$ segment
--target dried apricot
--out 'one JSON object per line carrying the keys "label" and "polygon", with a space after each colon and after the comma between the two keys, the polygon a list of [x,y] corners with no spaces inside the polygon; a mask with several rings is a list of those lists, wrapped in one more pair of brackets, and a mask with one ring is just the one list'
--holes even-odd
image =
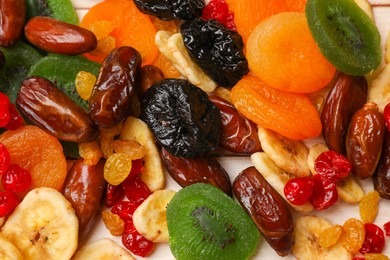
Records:
{"label": "dried apricot", "polygon": [[232,102],[239,112],[252,121],[261,126],[275,131],[282,135],[292,139],[299,140],[318,136],[321,132],[322,128],[320,118],[314,106],[311,102],[305,95],[301,94],[283,92],[279,90],[270,87],[263,82],[258,78],[254,76],[247,76],[238,82],[231,91],[231,98]]}
{"label": "dried apricot", "polygon": [[363,222],[366,223],[373,223],[377,215],[378,211],[379,201],[380,197],[378,192],[375,190],[368,192],[362,199],[359,204],[359,210],[360,216]]}
{"label": "dried apricot", "polygon": [[331,247],[337,243],[343,231],[343,227],[339,225],[334,225],[330,227],[321,232],[319,238],[319,245],[322,247],[327,248]]}
{"label": "dried apricot", "polygon": [[[0,142],[4,144],[9,151],[11,162],[17,164],[31,173],[32,180],[32,184],[28,190],[39,187],[50,187],[59,190],[63,185],[67,172],[67,165],[61,144],[56,138],[36,126],[30,125],[20,126],[17,130],[9,130],[0,135]],[[27,192],[19,193],[17,194],[23,197]]]}
{"label": "dried apricot", "polygon": [[305,15],[304,13],[296,13],[290,12],[275,15],[257,25],[250,36],[247,42],[246,51],[248,62],[251,69],[260,79],[270,86],[287,92],[304,93],[308,93],[316,91],[326,86],[333,78],[336,71],[335,67],[325,59],[313,38],[310,32]]}
{"label": "dried apricot", "polygon": [[359,250],[362,246],[364,242],[365,238],[365,230],[364,223],[361,221],[355,218],[351,218],[347,220],[346,220],[343,226],[343,230],[342,241],[344,248],[353,254],[358,252]]}

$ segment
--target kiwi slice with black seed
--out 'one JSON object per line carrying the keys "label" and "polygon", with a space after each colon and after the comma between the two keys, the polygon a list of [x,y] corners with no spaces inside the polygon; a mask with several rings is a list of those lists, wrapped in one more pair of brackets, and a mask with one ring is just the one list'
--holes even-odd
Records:
{"label": "kiwi slice with black seed", "polygon": [[365,74],[378,67],[382,60],[381,39],[380,34],[373,20],[352,0],[307,0],[305,11],[309,27],[313,37],[325,58],[335,66],[339,70],[349,75],[360,76]]}
{"label": "kiwi slice with black seed", "polygon": [[78,17],[72,2],[71,0],[26,0],[26,22],[33,17],[38,16],[46,16],[54,18],[58,20],[73,24],[78,26],[79,22]]}
{"label": "kiwi slice with black seed", "polygon": [[186,259],[248,259],[256,250],[259,240],[259,231],[251,219],[241,207],[222,191],[215,187],[208,184],[198,183],[186,187],[179,191],[173,198],[168,205],[166,214],[170,239],[170,249],[177,260]]}

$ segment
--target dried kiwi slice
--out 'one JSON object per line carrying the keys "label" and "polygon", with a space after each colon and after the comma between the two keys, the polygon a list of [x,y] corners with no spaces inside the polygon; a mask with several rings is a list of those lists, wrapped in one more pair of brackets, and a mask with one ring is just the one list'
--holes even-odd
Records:
{"label": "dried kiwi slice", "polygon": [[78,25],[79,23],[78,17],[72,2],[71,0],[26,0],[26,21],[36,16],[47,16],[69,23],[73,24]]}
{"label": "dried kiwi slice", "polygon": [[253,254],[257,247],[259,239],[259,232],[252,220],[243,209],[222,191],[209,184],[198,183],[186,187],[179,191],[173,198],[168,205],[166,214],[168,225],[170,247],[173,254],[178,260],[187,259],[247,259]]}
{"label": "dried kiwi slice", "polygon": [[306,15],[309,27],[312,34],[323,55],[339,70],[349,75],[357,76],[364,75],[379,66],[382,58],[380,34],[376,26],[369,16],[352,0],[308,0],[306,6]]}

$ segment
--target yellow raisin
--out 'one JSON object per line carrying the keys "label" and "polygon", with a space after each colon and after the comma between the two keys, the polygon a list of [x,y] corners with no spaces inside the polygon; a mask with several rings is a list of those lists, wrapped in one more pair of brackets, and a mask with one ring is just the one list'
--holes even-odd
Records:
{"label": "yellow raisin", "polygon": [[101,21],[97,21],[91,24],[90,29],[95,35],[98,41],[109,35],[114,29],[115,28],[113,22],[111,21],[103,20],[99,20]]}
{"label": "yellow raisin", "polygon": [[103,154],[97,141],[91,141],[93,142],[83,143],[79,143],[78,147],[80,156],[84,159],[84,163],[88,165],[96,165],[103,156]]}
{"label": "yellow raisin", "polygon": [[348,251],[353,254],[358,252],[362,245],[364,241],[365,237],[365,230],[364,223],[361,221],[355,218],[351,218],[347,220],[346,220],[343,226],[342,241],[344,248]]}
{"label": "yellow raisin", "polygon": [[128,154],[131,159],[133,160],[140,159],[144,157],[146,151],[145,148],[135,141],[133,140],[115,140],[113,146],[115,152],[118,153],[123,153]]}
{"label": "yellow raisin", "polygon": [[79,71],[76,76],[75,83],[76,89],[80,97],[85,100],[89,100],[95,83],[96,81],[96,77],[94,74],[84,71]]}
{"label": "yellow raisin", "polygon": [[120,125],[117,125],[112,128],[101,128],[100,131],[100,138],[99,136],[101,150],[103,154],[104,158],[108,158],[114,151],[113,147],[114,141],[114,137],[120,134],[120,133],[122,129],[122,124],[118,124]]}
{"label": "yellow raisin", "polygon": [[104,223],[106,227],[113,236],[120,236],[123,234],[125,225],[124,221],[121,219],[119,215],[113,213],[109,210],[106,210],[102,211],[102,218]]}
{"label": "yellow raisin", "polygon": [[107,182],[112,185],[118,185],[124,181],[130,173],[132,166],[132,160],[127,154],[121,153],[113,153],[113,154],[109,156],[104,166],[104,177]]}
{"label": "yellow raisin", "polygon": [[373,223],[376,217],[378,212],[379,200],[380,198],[379,193],[375,190],[368,192],[362,199],[359,204],[359,210],[360,216],[363,222],[366,223]]}
{"label": "yellow raisin", "polygon": [[319,245],[324,248],[328,248],[336,244],[338,241],[343,231],[343,227],[339,225],[334,225],[330,227],[321,232],[319,238]]}
{"label": "yellow raisin", "polygon": [[91,52],[89,53],[93,56],[107,55],[108,54],[116,47],[116,38],[112,36],[109,35],[97,41],[97,47]]}
{"label": "yellow raisin", "polygon": [[389,260],[389,259],[386,255],[378,253],[368,253],[364,254],[364,256],[365,260]]}

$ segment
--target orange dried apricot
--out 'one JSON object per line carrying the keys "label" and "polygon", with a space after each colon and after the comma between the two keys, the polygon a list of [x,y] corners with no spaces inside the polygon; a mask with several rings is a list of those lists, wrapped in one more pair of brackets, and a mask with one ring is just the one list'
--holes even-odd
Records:
{"label": "orange dried apricot", "polygon": [[[32,181],[32,185],[28,191],[38,187],[49,187],[59,190],[61,189],[67,174],[67,164],[63,149],[58,139],[47,133],[43,130],[36,126],[30,125],[26,125],[14,130],[9,130],[0,135],[0,142],[4,144],[10,153],[11,163],[14,163],[27,170],[31,173]],[[26,192],[17,194],[22,197],[28,192]]]}
{"label": "orange dried apricot", "polygon": [[267,85],[255,76],[247,76],[242,79],[232,88],[230,97],[234,105],[240,113],[257,124],[265,128],[275,131],[286,137],[297,140],[301,140],[316,137],[321,134],[322,126],[320,117],[311,101],[304,94],[288,93],[272,88]]}
{"label": "orange dried apricot", "polygon": [[247,42],[246,53],[250,69],[263,81],[270,86],[287,92],[304,93],[310,93],[325,87],[334,77],[336,70],[334,66],[325,59],[310,32],[304,13],[296,13],[290,12],[277,14],[262,22],[254,29]]}

